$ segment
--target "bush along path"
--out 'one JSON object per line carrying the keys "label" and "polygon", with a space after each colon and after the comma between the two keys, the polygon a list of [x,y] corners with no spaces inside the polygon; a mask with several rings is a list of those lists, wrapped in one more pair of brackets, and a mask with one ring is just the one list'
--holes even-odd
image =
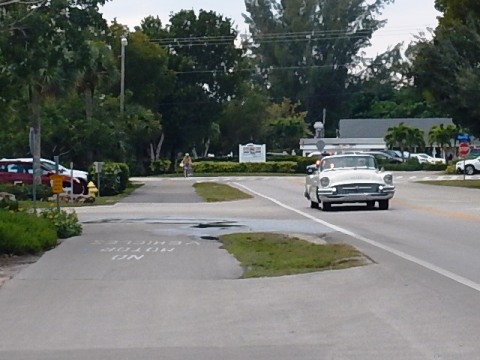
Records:
{"label": "bush along path", "polygon": [[15,211],[7,209],[0,209],[0,241],[0,255],[18,255],[37,254],[52,248],[58,244],[58,239],[62,239],[82,234],[82,227],[75,212],[55,209],[54,208],[42,211],[37,214],[29,213],[21,210]]}

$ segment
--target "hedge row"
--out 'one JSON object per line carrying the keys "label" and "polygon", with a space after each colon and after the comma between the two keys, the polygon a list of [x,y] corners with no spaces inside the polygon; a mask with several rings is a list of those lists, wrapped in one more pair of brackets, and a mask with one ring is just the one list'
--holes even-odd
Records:
{"label": "hedge row", "polygon": [[[198,173],[234,173],[241,172],[245,173],[254,172],[279,173],[291,173],[304,174],[307,166],[312,164],[318,159],[315,157],[307,157],[291,155],[285,156],[267,156],[266,163],[239,163],[238,158],[230,157],[203,159],[196,159],[194,162],[194,171]],[[418,171],[422,170],[431,171],[445,171],[448,167],[444,164],[430,164],[428,163],[420,164],[417,159],[412,158],[404,163],[398,164],[393,164],[386,162],[379,161],[380,166],[389,171]],[[150,164],[149,169],[149,175],[159,175],[168,173],[171,162],[168,160],[159,160]],[[181,168],[177,166],[175,171],[182,172]]]}
{"label": "hedge row", "polygon": [[[283,173],[289,174],[294,173],[304,174],[307,166],[313,164],[317,158],[303,157],[297,157],[295,161],[284,161],[276,160],[263,163],[244,163],[234,162],[204,161],[194,162],[194,171],[197,173]],[[448,165],[442,164],[432,164],[426,163],[420,164],[417,159],[411,159],[404,163],[394,164],[386,162],[379,162],[380,166],[389,171],[418,171],[422,170],[429,171],[445,171]],[[177,171],[181,173],[181,168],[177,166]]]}
{"label": "hedge row", "polygon": [[[194,162],[194,171],[198,173],[286,173],[288,174],[297,172],[298,163],[290,161],[255,163],[222,162],[209,161]],[[177,169],[181,172],[181,167]]]}

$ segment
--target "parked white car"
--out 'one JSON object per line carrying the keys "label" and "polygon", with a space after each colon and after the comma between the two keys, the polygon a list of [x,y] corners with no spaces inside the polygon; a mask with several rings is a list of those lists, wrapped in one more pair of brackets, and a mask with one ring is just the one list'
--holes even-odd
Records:
{"label": "parked white car", "polygon": [[379,170],[376,160],[372,155],[350,154],[326,156],[315,165],[311,165],[307,167],[307,173],[304,196],[309,200],[311,208],[319,208],[321,203],[323,212],[331,209],[331,205],[335,204],[352,203],[365,203],[369,208],[373,208],[377,202],[381,210],[387,210],[389,207],[389,200],[394,196],[395,188],[393,181],[393,174]]}
{"label": "parked white car", "polygon": [[477,157],[473,159],[469,159],[458,161],[455,166],[456,168],[456,172],[459,173],[464,173],[468,175],[472,175],[478,172],[480,172],[480,156]]}
{"label": "parked white car", "polygon": [[446,162],[444,158],[441,158],[433,157],[427,154],[423,153],[411,153],[410,156],[412,158],[417,158],[420,164],[421,163],[432,163],[430,164],[440,163],[445,164]]}

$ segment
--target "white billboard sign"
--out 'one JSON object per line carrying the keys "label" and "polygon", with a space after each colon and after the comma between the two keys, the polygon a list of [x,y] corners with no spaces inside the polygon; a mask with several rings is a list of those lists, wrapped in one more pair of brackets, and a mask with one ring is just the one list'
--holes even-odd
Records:
{"label": "white billboard sign", "polygon": [[239,145],[239,163],[246,162],[266,162],[266,145],[264,144],[262,145],[249,143],[245,145]]}

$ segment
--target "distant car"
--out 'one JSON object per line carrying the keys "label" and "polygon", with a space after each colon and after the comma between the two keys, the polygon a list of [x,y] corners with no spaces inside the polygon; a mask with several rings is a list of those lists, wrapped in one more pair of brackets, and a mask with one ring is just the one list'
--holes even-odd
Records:
{"label": "distant car", "polygon": [[395,158],[401,159],[403,161],[405,161],[408,159],[409,155],[409,153],[405,151],[403,153],[403,160],[402,159],[402,152],[398,150],[380,150],[380,151],[389,155]]}
{"label": "distant car", "polygon": [[458,161],[455,166],[457,174],[458,173],[464,173],[468,175],[473,175],[476,173],[480,172],[480,156],[477,156],[477,157],[473,159],[469,159]]}
{"label": "distant car", "polygon": [[[58,173],[62,175],[71,176],[73,175],[73,178],[76,178],[81,181],[84,189],[84,194],[88,194],[88,187],[87,189],[88,181],[88,172],[74,169],[72,170],[60,164],[58,166]],[[41,158],[40,163],[54,173],[56,169],[56,163],[52,160]],[[17,160],[25,162],[33,162],[33,158],[16,158],[10,159],[4,158],[0,161],[8,161]]]}
{"label": "distant car", "polygon": [[395,188],[393,181],[393,175],[388,172],[380,171],[376,161],[372,155],[364,154],[343,154],[325,157],[320,161],[318,165],[311,165],[307,167],[307,172],[304,195],[310,202],[310,208],[319,208],[321,203],[323,212],[330,210],[332,205],[336,204],[353,203],[365,203],[369,208],[373,208],[377,202],[381,210],[387,210],[389,207],[389,200],[394,196]]}
{"label": "distant car", "polygon": [[445,164],[446,162],[446,160],[442,158],[436,158],[424,153],[411,153],[410,156],[410,158],[417,158],[417,159],[421,164],[424,163],[432,163],[430,164],[440,163]]}
{"label": "distant car", "polygon": [[[25,161],[13,159],[9,160],[0,160],[0,183],[9,184],[33,184],[33,161]],[[73,186],[73,194],[80,194],[85,193],[84,182],[76,178],[71,178],[68,176],[64,176],[63,188],[67,191],[71,188],[71,183]],[[41,183],[47,186],[51,186],[51,181],[50,177],[56,173],[52,171],[49,168],[42,164],[40,165],[41,175]]]}
{"label": "distant car", "polygon": [[393,156],[389,154],[382,151],[366,151],[365,154],[369,154],[373,156],[378,160],[383,161],[390,163],[402,163],[403,161],[402,159],[396,156]]}

